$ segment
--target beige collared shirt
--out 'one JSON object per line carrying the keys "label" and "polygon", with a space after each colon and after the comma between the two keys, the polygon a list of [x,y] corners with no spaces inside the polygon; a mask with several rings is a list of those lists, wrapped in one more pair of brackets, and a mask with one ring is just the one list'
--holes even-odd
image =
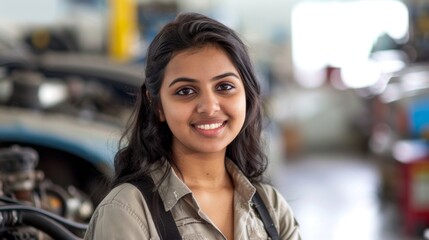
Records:
{"label": "beige collared shirt", "polygon": [[[155,226],[149,209],[140,191],[130,183],[124,183],[114,188],[99,205],[93,215],[84,239],[108,240],[113,239],[135,240],[150,239],[156,240],[160,239]],[[271,186],[264,184],[258,184],[254,187],[231,160],[226,160],[226,167],[234,182],[234,240],[254,240],[269,239],[262,222],[252,206],[251,199],[257,189],[269,211],[281,239],[300,240],[299,227],[294,218],[290,208],[282,196]],[[165,210],[171,212],[183,240],[226,239],[219,230],[202,211],[192,194],[191,190],[177,176],[174,171],[170,171],[165,180],[160,184],[159,191],[160,196],[164,203]],[[167,164],[152,171],[151,176],[155,183],[160,180],[166,167],[172,167]]]}

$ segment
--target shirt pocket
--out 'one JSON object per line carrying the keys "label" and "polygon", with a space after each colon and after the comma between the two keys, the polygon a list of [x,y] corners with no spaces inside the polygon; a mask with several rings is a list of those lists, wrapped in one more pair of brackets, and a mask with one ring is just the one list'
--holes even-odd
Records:
{"label": "shirt pocket", "polygon": [[182,236],[182,240],[205,240],[208,238],[204,238],[201,234],[197,233],[193,233],[195,234],[187,234]]}
{"label": "shirt pocket", "polygon": [[176,219],[176,223],[179,228],[182,235],[182,239],[185,240],[203,240],[210,239],[205,236],[207,233],[207,223],[201,219],[197,219],[189,217],[184,217],[177,220]]}
{"label": "shirt pocket", "polygon": [[248,240],[260,240],[265,239],[269,240],[271,239],[268,235],[264,227],[265,226],[260,226],[259,224],[255,223],[251,224],[248,224],[247,227]]}

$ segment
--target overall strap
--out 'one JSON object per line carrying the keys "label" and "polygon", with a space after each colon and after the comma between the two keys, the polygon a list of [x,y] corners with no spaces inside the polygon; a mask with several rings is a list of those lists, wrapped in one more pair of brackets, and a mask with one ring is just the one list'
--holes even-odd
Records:
{"label": "overall strap", "polygon": [[256,191],[252,199],[252,201],[254,205],[264,224],[265,229],[271,238],[273,240],[279,240],[279,236],[276,228],[270,215],[269,214],[268,210],[257,191]]}
{"label": "overall strap", "polygon": [[[154,185],[153,181],[150,177],[146,176],[139,180],[131,181],[130,183],[137,187],[141,192],[145,199],[150,210],[153,220],[161,239],[164,240],[182,240],[176,224],[174,220],[170,211],[165,211],[164,207],[162,200],[159,195],[158,191],[154,191]],[[257,191],[256,191],[252,199],[252,201],[264,225],[265,229],[272,240],[279,240],[279,236],[277,230],[267,209],[263,201]]]}
{"label": "overall strap", "polygon": [[162,240],[180,240],[182,239],[172,215],[170,211],[165,211],[163,202],[159,195],[158,191],[154,190],[154,184],[152,178],[145,176],[140,180],[131,181],[130,183],[137,187],[141,192],[145,199],[152,216],[153,221],[159,235]]}

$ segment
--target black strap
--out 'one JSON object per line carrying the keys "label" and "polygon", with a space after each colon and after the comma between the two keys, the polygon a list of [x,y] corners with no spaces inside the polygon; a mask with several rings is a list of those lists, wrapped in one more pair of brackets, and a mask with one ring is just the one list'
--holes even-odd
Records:
{"label": "black strap", "polygon": [[[154,223],[160,236],[162,240],[182,240],[176,224],[174,220],[170,211],[165,211],[164,206],[162,200],[159,195],[158,191],[154,191],[154,185],[153,180],[149,177],[145,176],[142,180],[137,181],[137,180],[130,182],[135,186],[141,191],[147,203],[151,212]],[[256,191],[252,199],[254,205],[264,224],[266,230],[272,240],[279,240],[279,236],[277,230],[267,209],[265,205],[257,191]]]}
{"label": "black strap", "polygon": [[158,191],[154,191],[154,185],[153,180],[149,177],[145,176],[142,180],[130,182],[139,189],[142,193],[146,201],[152,216],[153,221],[162,240],[180,240],[182,239],[172,215],[170,211],[165,211],[164,206],[162,200],[159,195]]}
{"label": "black strap", "polygon": [[257,191],[256,191],[252,199],[252,201],[264,224],[264,226],[267,232],[271,238],[273,240],[278,240],[279,236],[277,230],[267,209],[265,205]]}

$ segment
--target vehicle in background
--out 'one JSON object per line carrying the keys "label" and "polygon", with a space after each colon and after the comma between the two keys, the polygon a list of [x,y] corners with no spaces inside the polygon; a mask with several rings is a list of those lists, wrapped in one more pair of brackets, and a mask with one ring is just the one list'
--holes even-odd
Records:
{"label": "vehicle in background", "polygon": [[112,174],[112,164],[114,155],[118,148],[118,140],[134,103],[135,94],[143,80],[143,67],[139,65],[124,65],[112,62],[100,56],[96,56],[67,53],[47,53],[40,55],[34,55],[29,53],[18,54],[14,51],[0,52],[0,147],[9,147],[15,145],[34,148],[39,155],[39,164],[37,168],[45,173],[51,181],[65,188],[72,185],[89,195],[94,204],[98,204],[106,188],[105,179]]}
{"label": "vehicle in background", "polygon": [[43,171],[35,170],[39,160],[37,152],[33,149],[26,147],[13,146],[9,148],[0,148],[0,239],[6,239],[25,240],[23,239],[43,240],[56,239],[73,240],[83,236],[87,227],[86,223],[93,213],[94,206],[87,196],[73,186],[67,188],[63,188],[51,182],[50,179],[46,179]]}

